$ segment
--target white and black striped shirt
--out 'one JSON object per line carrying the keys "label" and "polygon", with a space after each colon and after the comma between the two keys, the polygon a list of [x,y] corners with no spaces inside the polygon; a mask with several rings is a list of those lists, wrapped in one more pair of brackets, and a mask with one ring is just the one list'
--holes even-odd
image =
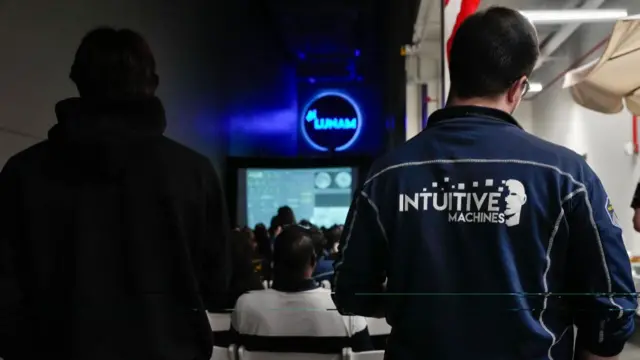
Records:
{"label": "white and black striped shirt", "polygon": [[294,291],[281,291],[274,282],[274,288],[250,292],[240,297],[232,314],[231,331],[237,338],[235,342],[250,351],[292,352],[317,353],[341,353],[343,348],[350,347],[355,351],[363,351],[372,350],[366,320],[358,316],[342,316],[335,309],[330,290],[319,287],[315,282],[310,280],[305,282]]}

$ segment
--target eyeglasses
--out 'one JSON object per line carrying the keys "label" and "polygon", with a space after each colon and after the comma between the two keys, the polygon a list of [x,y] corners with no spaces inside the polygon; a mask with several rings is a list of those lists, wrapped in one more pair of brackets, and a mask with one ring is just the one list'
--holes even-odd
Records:
{"label": "eyeglasses", "polygon": [[522,97],[523,97],[529,92],[530,88],[530,84],[528,79],[525,79],[523,83]]}

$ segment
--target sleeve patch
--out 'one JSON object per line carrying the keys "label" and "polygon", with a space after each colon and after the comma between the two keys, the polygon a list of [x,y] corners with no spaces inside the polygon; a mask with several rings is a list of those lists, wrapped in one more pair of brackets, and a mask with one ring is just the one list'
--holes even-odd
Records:
{"label": "sleeve patch", "polygon": [[621,228],[618,218],[616,214],[613,206],[609,197],[607,197],[606,206],[606,210],[609,217],[613,225],[619,228]]}

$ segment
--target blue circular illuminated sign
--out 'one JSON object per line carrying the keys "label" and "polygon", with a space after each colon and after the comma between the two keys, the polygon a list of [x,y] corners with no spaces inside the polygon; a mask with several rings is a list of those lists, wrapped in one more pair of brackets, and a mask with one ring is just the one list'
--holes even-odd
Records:
{"label": "blue circular illuminated sign", "polygon": [[301,132],[306,142],[314,149],[320,151],[343,151],[349,149],[357,140],[361,131],[363,118],[360,110],[355,101],[345,94],[338,92],[323,92],[312,98],[303,109],[301,119]]}

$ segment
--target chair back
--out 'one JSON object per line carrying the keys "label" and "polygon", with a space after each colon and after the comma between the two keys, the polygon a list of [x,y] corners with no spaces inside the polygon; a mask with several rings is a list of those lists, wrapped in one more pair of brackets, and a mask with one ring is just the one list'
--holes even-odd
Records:
{"label": "chair back", "polygon": [[242,345],[238,350],[238,360],[342,360],[341,354],[323,354],[301,353],[288,353],[266,352],[255,352],[247,351]]}
{"label": "chair back", "polygon": [[345,350],[343,353],[343,360],[384,360],[384,350],[378,350],[362,352],[353,352],[350,348]]}
{"label": "chair back", "polygon": [[368,329],[371,336],[385,335],[389,335],[391,331],[391,328],[384,318],[381,319],[377,318],[366,318]]}
{"label": "chair back", "polygon": [[230,329],[231,317],[230,313],[208,313],[209,322],[212,330],[214,332],[228,331]]}
{"label": "chair back", "polygon": [[212,354],[211,360],[235,360],[235,347],[236,346],[232,345],[228,348],[226,348],[215,346],[214,346]]}

